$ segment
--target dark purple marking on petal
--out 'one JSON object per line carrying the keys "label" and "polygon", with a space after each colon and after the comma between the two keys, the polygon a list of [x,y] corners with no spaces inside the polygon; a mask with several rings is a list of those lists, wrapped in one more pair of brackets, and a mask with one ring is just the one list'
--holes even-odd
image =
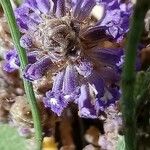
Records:
{"label": "dark purple marking on petal", "polygon": [[77,2],[74,8],[73,16],[76,18],[79,14],[80,13],[80,9],[83,2],[83,0],[77,0]]}

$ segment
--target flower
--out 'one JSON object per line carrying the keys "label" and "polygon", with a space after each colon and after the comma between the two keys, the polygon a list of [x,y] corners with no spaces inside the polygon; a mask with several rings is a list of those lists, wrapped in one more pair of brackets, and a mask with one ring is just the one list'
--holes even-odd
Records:
{"label": "flower", "polygon": [[[108,31],[110,28],[107,23],[102,23],[98,25],[91,21],[90,15],[91,11],[96,4],[96,0],[79,0],[65,3],[65,0],[59,0],[55,1],[49,0],[26,0],[15,12],[18,25],[22,34],[20,41],[21,46],[25,48],[29,61],[29,62],[24,71],[24,77],[31,81],[38,80],[44,76],[52,82],[52,86],[51,90],[47,91],[43,100],[46,107],[48,107],[59,116],[60,116],[65,108],[72,102],[77,104],[79,109],[79,116],[89,118],[96,118],[100,116],[101,111],[105,111],[108,106],[114,103],[118,100],[120,95],[118,86],[118,82],[120,78],[120,74],[118,64],[123,53],[122,48],[102,48],[98,46],[99,41],[106,39],[112,39],[112,35]],[[17,54],[10,59],[6,59],[6,63],[10,65],[10,61],[16,59],[19,63]],[[15,61],[16,66],[20,65]],[[31,59],[31,54],[35,57]],[[110,6],[107,10],[111,11]]]}

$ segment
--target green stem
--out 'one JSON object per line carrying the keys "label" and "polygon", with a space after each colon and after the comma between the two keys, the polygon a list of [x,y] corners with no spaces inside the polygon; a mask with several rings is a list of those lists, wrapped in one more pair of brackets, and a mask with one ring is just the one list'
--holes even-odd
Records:
{"label": "green stem", "polygon": [[[16,46],[20,62],[21,70],[21,74],[23,70],[24,69],[28,62],[26,54],[26,52],[20,45],[20,33],[17,26],[15,18],[12,7],[10,1],[11,0],[0,0],[1,3],[4,10],[5,15],[6,15],[9,27],[11,32],[12,38],[14,42],[15,47]],[[37,142],[39,150],[41,147],[42,137],[42,133],[41,120],[40,115],[37,104],[33,89],[32,84],[24,79],[23,80],[24,86],[27,98],[31,108],[33,120],[34,122],[35,135]]]}
{"label": "green stem", "polygon": [[124,67],[122,77],[122,110],[123,118],[125,129],[125,142],[126,150],[136,150],[136,122],[135,117],[136,119],[135,112],[135,108],[134,93],[135,73],[135,66],[137,50],[141,35],[144,25],[144,20],[146,13],[148,10],[150,2],[149,0],[137,0],[137,1],[132,19],[130,32],[129,33],[126,48],[126,54]]}

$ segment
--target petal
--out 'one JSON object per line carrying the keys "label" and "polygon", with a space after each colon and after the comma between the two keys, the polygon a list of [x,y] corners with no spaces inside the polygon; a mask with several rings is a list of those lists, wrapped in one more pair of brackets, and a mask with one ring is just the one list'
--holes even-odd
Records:
{"label": "petal", "polygon": [[94,105],[91,104],[91,99],[89,91],[89,87],[86,85],[82,85],[80,89],[81,91],[80,97],[78,99],[78,103],[79,111],[78,113],[80,117],[87,118],[96,118],[97,116],[96,117],[96,112],[94,108]]}
{"label": "petal", "polygon": [[101,78],[105,80],[105,82],[110,83],[115,83],[119,81],[120,77],[120,72],[117,72],[119,71],[113,68],[107,67],[102,67],[98,69],[100,70],[98,71]]}
{"label": "petal", "polygon": [[80,21],[84,21],[82,20],[86,19],[87,15],[88,17],[90,13],[91,13],[92,9],[96,4],[95,0],[85,0],[81,1],[78,1],[76,6],[75,7],[74,13],[74,17],[78,19]]}
{"label": "petal", "polygon": [[29,64],[32,64],[36,62],[37,60],[38,53],[36,52],[28,52],[27,55]]}
{"label": "petal", "polygon": [[66,69],[63,83],[63,93],[67,94],[71,94],[76,89],[78,85],[77,72],[74,66],[72,65],[68,65]]}
{"label": "petal", "polygon": [[52,63],[50,58],[48,57],[44,57],[37,61],[36,63],[27,65],[27,66],[24,71],[24,77],[27,79],[33,81],[31,80],[36,80],[40,78],[44,75],[48,68],[50,68],[50,67]]}
{"label": "petal", "polygon": [[91,51],[91,57],[95,58],[104,63],[111,66],[116,65],[118,63],[119,63],[120,60],[122,55],[123,55],[123,49],[119,48],[93,48]]}
{"label": "petal", "polygon": [[67,106],[68,102],[67,104],[67,101],[65,101],[64,97],[60,92],[56,93],[49,91],[46,93],[47,98],[46,96],[44,99],[44,103],[46,107],[50,107],[52,111],[58,115],[58,116],[62,116],[61,115],[63,111]]}
{"label": "petal", "polygon": [[36,0],[37,6],[40,11],[45,14],[49,12],[51,6],[50,5],[50,1],[48,0]]}
{"label": "petal", "polygon": [[64,73],[64,71],[59,72],[54,78],[54,81],[52,89],[53,92],[57,92],[61,90],[63,85]]}
{"label": "petal", "polygon": [[82,21],[87,18],[90,14],[93,8],[96,4],[95,0],[84,0],[82,7],[80,8],[80,12],[77,18],[78,20]]}
{"label": "petal", "polygon": [[81,61],[83,62],[80,62],[79,66],[76,66],[76,68],[79,74],[85,77],[89,77],[87,76],[91,75],[93,68],[92,64],[90,62],[86,61]]}
{"label": "petal", "polygon": [[17,52],[14,48],[13,50],[6,51],[4,55],[4,59],[8,61],[13,58],[16,58],[17,56]]}
{"label": "petal", "polygon": [[65,1],[63,0],[57,0],[56,13],[57,18],[58,17],[62,17],[65,16],[66,12],[65,7]]}
{"label": "petal", "polygon": [[104,81],[99,74],[95,71],[93,71],[91,76],[87,77],[88,81],[92,86],[93,90],[95,91],[96,97],[101,97],[103,95],[104,91]]}
{"label": "petal", "polygon": [[89,29],[81,35],[87,39],[94,41],[98,40],[106,38],[104,39],[111,39],[112,37],[107,34],[106,31],[108,28],[109,27],[101,26],[97,26],[93,27]]}
{"label": "petal", "polygon": [[24,48],[30,48],[32,45],[32,38],[28,35],[27,34],[23,35],[20,39],[20,45]]}
{"label": "petal", "polygon": [[4,62],[3,66],[3,70],[5,70],[5,71],[10,73],[16,71],[19,67],[18,65],[18,68],[15,67],[9,64],[11,63],[7,62]]}

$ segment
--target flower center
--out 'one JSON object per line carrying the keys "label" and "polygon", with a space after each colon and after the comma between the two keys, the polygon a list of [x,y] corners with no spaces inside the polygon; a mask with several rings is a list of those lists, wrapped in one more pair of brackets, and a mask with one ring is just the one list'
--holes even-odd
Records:
{"label": "flower center", "polygon": [[66,16],[61,18],[46,19],[42,19],[45,21],[38,25],[36,29],[32,35],[34,34],[33,39],[33,43],[35,46],[36,47],[48,52],[52,53],[61,57],[75,56],[76,56],[79,50],[80,41],[79,36],[79,31],[80,29],[78,24],[75,20],[71,19],[71,17]]}

